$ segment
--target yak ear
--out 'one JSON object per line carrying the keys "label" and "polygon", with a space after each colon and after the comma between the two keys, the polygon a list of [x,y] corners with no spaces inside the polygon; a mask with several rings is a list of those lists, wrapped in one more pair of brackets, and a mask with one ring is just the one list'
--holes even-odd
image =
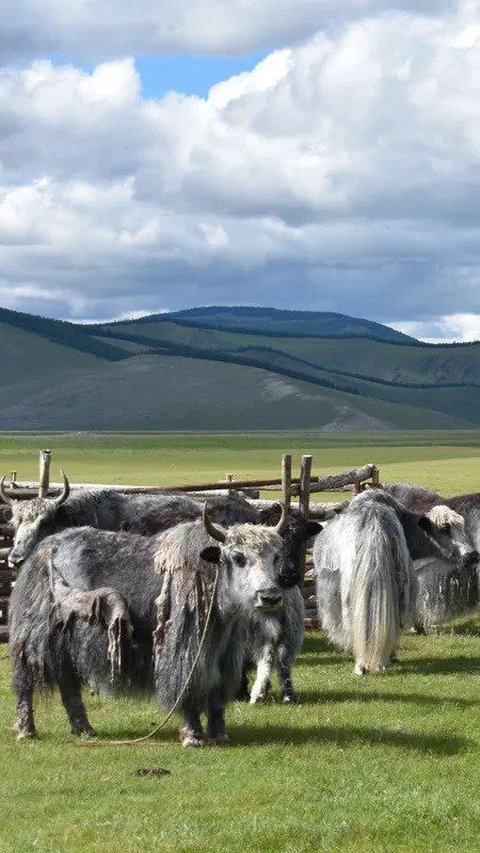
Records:
{"label": "yak ear", "polygon": [[315,521],[308,521],[307,528],[307,537],[310,538],[318,534],[323,530],[323,526],[319,522]]}
{"label": "yak ear", "polygon": [[4,523],[8,522],[12,519],[13,513],[12,508],[9,506],[2,506],[1,510],[0,523]]}
{"label": "yak ear", "polygon": [[425,531],[428,534],[432,535],[434,531],[434,525],[430,519],[426,515],[421,515],[418,520],[418,523],[421,529]]}
{"label": "yak ear", "polygon": [[220,547],[216,546],[208,546],[202,550],[200,554],[200,558],[206,562],[216,564],[220,563],[221,551]]}

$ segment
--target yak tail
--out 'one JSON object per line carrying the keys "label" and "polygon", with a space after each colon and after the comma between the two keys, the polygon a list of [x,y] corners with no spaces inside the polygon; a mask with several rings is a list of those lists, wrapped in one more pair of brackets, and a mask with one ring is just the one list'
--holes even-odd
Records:
{"label": "yak tail", "polygon": [[399,531],[401,538],[389,535],[376,514],[372,513],[364,538],[357,546],[353,567],[350,591],[352,652],[357,671],[378,671],[387,666],[396,647],[401,626],[398,582],[397,578],[404,573],[404,567],[398,565],[398,561],[409,560],[406,548],[402,549],[403,532]]}

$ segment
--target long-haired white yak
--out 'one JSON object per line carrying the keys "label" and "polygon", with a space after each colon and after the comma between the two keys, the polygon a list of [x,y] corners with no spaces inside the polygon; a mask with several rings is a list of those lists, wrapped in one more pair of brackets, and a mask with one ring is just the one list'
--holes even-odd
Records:
{"label": "long-haired white yak", "polygon": [[410,512],[392,497],[379,490],[371,490],[354,498],[346,510],[330,523],[314,544],[314,557],[319,615],[323,627],[334,644],[352,656],[355,663],[354,672],[359,675],[371,671],[382,671],[395,657],[401,631],[412,623],[418,590],[411,559],[436,555],[450,560],[459,554],[449,532],[437,526],[431,519]]}

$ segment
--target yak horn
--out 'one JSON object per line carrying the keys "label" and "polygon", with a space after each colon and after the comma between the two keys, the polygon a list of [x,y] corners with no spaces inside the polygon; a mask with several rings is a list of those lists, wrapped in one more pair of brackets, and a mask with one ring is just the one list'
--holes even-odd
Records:
{"label": "yak horn", "polygon": [[63,481],[63,489],[60,495],[57,496],[54,500],[54,504],[58,507],[65,502],[69,495],[70,491],[70,487],[69,482],[63,470],[61,469],[61,473]]}
{"label": "yak horn", "polygon": [[214,524],[210,518],[208,506],[207,502],[204,503],[202,516],[205,528],[208,534],[214,539],[219,542],[224,543],[226,539],[226,530],[220,525]]}
{"label": "yak horn", "polygon": [[6,494],[4,487],[5,475],[3,475],[0,481],[0,497],[2,501],[6,504],[11,506],[15,503],[15,499],[12,498]]}
{"label": "yak horn", "polygon": [[278,504],[281,508],[281,516],[279,521],[274,528],[274,532],[281,536],[285,529],[287,523],[288,517],[288,510],[285,504],[278,502]]}

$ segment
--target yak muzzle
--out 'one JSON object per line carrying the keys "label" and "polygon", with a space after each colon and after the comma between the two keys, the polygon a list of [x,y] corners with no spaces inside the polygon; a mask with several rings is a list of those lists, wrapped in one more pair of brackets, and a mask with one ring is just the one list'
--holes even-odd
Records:
{"label": "yak muzzle", "polygon": [[283,606],[283,594],[281,590],[277,588],[271,588],[273,589],[259,590],[256,597],[255,609],[264,611],[265,612],[274,612],[280,610]]}
{"label": "yak muzzle", "polygon": [[16,556],[12,551],[8,556],[7,563],[10,569],[18,569],[24,561],[23,557]]}

